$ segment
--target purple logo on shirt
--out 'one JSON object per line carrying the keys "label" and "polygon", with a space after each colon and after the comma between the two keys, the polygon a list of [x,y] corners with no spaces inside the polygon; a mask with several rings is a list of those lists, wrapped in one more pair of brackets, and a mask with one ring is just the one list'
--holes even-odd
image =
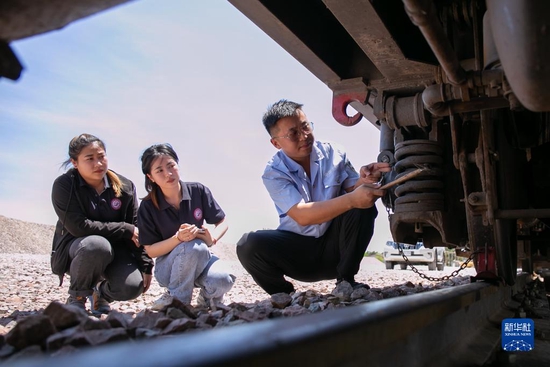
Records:
{"label": "purple logo on shirt", "polygon": [[121,200],[117,198],[113,198],[111,201],[111,206],[113,210],[118,210],[120,209],[122,204]]}
{"label": "purple logo on shirt", "polygon": [[201,220],[202,218],[203,213],[202,212],[201,208],[196,208],[193,213],[195,219],[197,220]]}

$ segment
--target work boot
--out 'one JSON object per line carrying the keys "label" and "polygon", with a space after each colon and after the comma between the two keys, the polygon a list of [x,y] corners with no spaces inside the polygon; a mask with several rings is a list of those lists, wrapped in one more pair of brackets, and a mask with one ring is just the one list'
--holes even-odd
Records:
{"label": "work boot", "polygon": [[111,310],[111,308],[109,302],[102,297],[98,287],[94,288],[93,294],[88,298],[90,298],[91,306],[91,311],[93,315],[109,314]]}
{"label": "work boot", "polygon": [[67,300],[65,304],[76,307],[85,311],[86,311],[86,297],[84,296],[76,296],[70,295]]}

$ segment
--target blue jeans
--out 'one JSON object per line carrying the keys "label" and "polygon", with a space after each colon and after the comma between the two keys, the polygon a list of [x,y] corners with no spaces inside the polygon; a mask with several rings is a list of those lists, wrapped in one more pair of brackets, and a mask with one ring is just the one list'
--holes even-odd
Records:
{"label": "blue jeans", "polygon": [[99,281],[104,280],[101,284],[100,289],[101,296],[110,302],[114,300],[120,301],[134,299],[143,293],[143,277],[138,265],[139,259],[135,258],[131,251],[123,246],[113,246],[106,238],[96,235],[77,238],[70,245],[69,254],[71,261],[69,272],[70,278],[69,294],[73,296],[88,296],[93,293],[93,289]]}
{"label": "blue jeans", "polygon": [[209,249],[203,241],[196,239],[189,242],[182,242],[168,254],[161,256],[156,259],[155,270],[154,274],[159,284],[164,287],[168,288],[170,295],[185,303],[190,304],[194,287],[200,287],[202,295],[207,298],[219,298],[232,288],[235,279],[234,275],[228,273],[224,268],[223,262],[217,257],[212,255]]}

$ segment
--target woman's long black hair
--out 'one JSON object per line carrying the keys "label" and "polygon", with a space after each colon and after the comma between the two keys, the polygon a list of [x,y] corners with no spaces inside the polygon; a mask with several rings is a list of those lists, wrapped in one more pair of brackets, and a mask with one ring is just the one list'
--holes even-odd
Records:
{"label": "woman's long black hair", "polygon": [[145,200],[151,199],[154,205],[158,210],[159,206],[158,207],[157,189],[158,185],[154,182],[149,179],[148,174],[151,174],[152,166],[153,162],[160,156],[168,156],[175,160],[179,164],[179,159],[176,153],[170,144],[166,143],[161,144],[156,144],[151,146],[144,151],[141,157],[142,167],[142,171],[145,176],[145,188],[148,193],[146,197],[142,199]]}

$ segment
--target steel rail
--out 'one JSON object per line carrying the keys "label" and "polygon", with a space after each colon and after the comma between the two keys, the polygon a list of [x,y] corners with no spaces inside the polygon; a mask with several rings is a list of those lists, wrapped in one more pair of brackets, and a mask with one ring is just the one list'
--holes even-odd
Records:
{"label": "steel rail", "polygon": [[445,366],[482,365],[494,351],[499,341],[501,319],[510,316],[503,306],[512,294],[512,288],[479,282],[465,285],[384,300],[313,314],[281,319],[276,319],[174,336],[114,344],[87,349],[65,356],[31,359],[12,366],[19,367],[116,367],[123,366],[142,367],[156,366],[169,367],[196,366],[266,366],[297,365],[330,366]]}

